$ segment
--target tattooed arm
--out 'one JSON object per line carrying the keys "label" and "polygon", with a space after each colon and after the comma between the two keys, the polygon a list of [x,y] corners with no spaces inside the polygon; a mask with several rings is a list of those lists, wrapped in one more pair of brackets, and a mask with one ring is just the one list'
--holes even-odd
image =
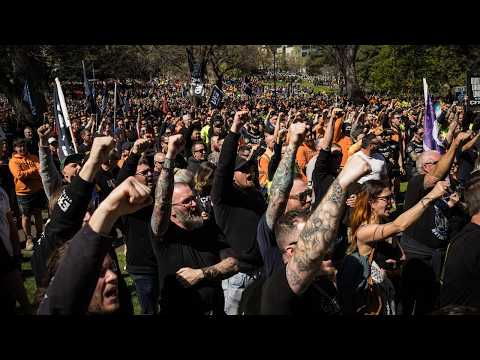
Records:
{"label": "tattooed arm", "polygon": [[204,280],[221,280],[226,279],[237,273],[239,271],[238,262],[234,257],[228,257],[217,263],[217,264],[199,269],[195,269],[188,267],[183,268],[179,269],[176,273],[177,278],[185,287],[189,287],[194,285]]}
{"label": "tattooed arm", "polygon": [[300,234],[296,249],[292,259],[288,263],[286,269],[287,280],[292,291],[298,295],[305,291],[314,279],[320,268],[321,261],[328,250],[337,232],[339,223],[343,214],[343,209],[345,205],[346,195],[346,191],[349,185],[353,183],[371,170],[368,163],[358,156],[353,156],[348,162],[342,171],[334,181],[325,196],[309,218]]}
{"label": "tattooed arm", "polygon": [[171,206],[174,184],[174,164],[175,158],[182,150],[184,146],[183,135],[170,136],[169,140],[167,153],[163,167],[158,179],[155,192],[155,198],[154,207],[151,220],[151,228],[155,240],[160,240],[162,236],[166,231],[170,222],[171,210]]}
{"label": "tattooed arm", "polygon": [[294,123],[290,128],[289,144],[287,149],[279,164],[274,176],[271,187],[270,199],[268,207],[266,211],[266,218],[267,226],[272,230],[276,220],[284,213],[287,204],[290,191],[293,185],[296,154],[300,145],[303,141],[305,134],[306,128],[304,123]]}

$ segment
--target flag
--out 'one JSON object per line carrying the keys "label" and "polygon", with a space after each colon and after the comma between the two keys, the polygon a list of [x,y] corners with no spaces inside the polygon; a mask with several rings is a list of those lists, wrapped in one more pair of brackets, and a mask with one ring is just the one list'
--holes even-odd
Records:
{"label": "flag", "polygon": [[220,90],[216,85],[214,86],[213,86],[211,95],[209,101],[209,105],[210,103],[213,108],[218,108],[220,105],[222,101],[224,94],[222,90]]}
{"label": "flag", "polygon": [[425,151],[431,150],[435,150],[443,154],[445,150],[441,140],[438,138],[439,132],[440,127],[436,120],[434,108],[430,94],[428,92],[428,86],[425,78],[423,78],[424,92],[425,107],[424,126],[424,132],[423,147]]}
{"label": "flag", "polygon": [[69,155],[73,154],[74,152],[70,139],[70,135],[68,127],[63,113],[58,94],[57,87],[55,87],[53,96],[54,100],[54,109],[55,123],[56,133],[58,134],[59,156],[60,162]]}
{"label": "flag", "polygon": [[23,91],[23,100],[29,105],[31,112],[33,116],[36,116],[36,109],[33,104],[29,88],[28,83],[26,80],[25,83]]}
{"label": "flag", "polygon": [[82,60],[83,74],[84,86],[86,99],[87,107],[87,112],[90,114],[96,114],[97,112],[97,108],[95,96],[95,92],[86,76],[85,66],[83,61]]}
{"label": "flag", "polygon": [[126,91],[124,96],[122,96],[121,90],[117,91],[117,100],[118,104],[121,109],[124,116],[125,118],[129,110],[128,94],[128,90]]}
{"label": "flag", "polygon": [[100,117],[104,117],[102,116],[106,113],[108,105],[108,92],[106,84],[102,92],[102,101],[100,109]]}

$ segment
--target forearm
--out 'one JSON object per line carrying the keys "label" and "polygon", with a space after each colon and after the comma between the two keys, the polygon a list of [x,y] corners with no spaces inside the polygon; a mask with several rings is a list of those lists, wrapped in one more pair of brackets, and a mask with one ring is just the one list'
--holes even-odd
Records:
{"label": "forearm", "polygon": [[274,145],[274,153],[268,165],[268,177],[269,181],[273,180],[274,175],[277,169],[281,159],[282,143],[280,143]]}
{"label": "forearm", "polygon": [[45,193],[49,200],[51,196],[62,184],[62,178],[55,165],[49,148],[43,146],[39,146],[40,175],[45,192]]}
{"label": "forearm", "polygon": [[140,158],[140,154],[135,153],[131,152],[129,156],[120,170],[117,176],[116,183],[117,186],[121,183],[127,178],[135,175],[137,166]]}
{"label": "forearm", "polygon": [[231,190],[234,172],[238,141],[241,134],[230,132],[225,138],[219,158],[217,168],[215,173],[212,191],[212,200],[215,204],[221,202],[224,197],[228,195],[229,191]]}
{"label": "forearm", "polygon": [[462,147],[462,150],[463,152],[468,150],[475,145],[478,140],[480,136],[480,132],[467,143]]}
{"label": "forearm", "polygon": [[85,181],[91,183],[94,181],[95,176],[98,171],[100,167],[100,162],[93,159],[89,159],[82,167],[79,173],[79,176]]}
{"label": "forearm", "polygon": [[395,233],[404,231],[414,223],[418,220],[430,203],[431,203],[435,200],[427,195],[423,198],[414,206],[408,210],[404,212],[399,216],[392,222],[396,229]]}
{"label": "forearm", "polygon": [[303,293],[313,280],[318,270],[320,262],[330,246],[332,241],[336,236],[339,224],[344,211],[346,196],[346,184],[341,185],[342,180],[337,178],[330,187],[326,195],[311,215],[300,234],[295,253],[292,260],[287,265],[287,279],[292,290],[297,294]]}
{"label": "forearm", "polygon": [[272,230],[276,221],[283,213],[285,209],[291,189],[293,185],[295,165],[295,159],[298,146],[289,145],[274,175],[270,192],[270,199],[266,214],[266,219],[268,227]]}
{"label": "forearm", "polygon": [[206,267],[201,269],[203,274],[203,279],[208,280],[222,280],[227,278],[239,272],[239,265],[237,259],[233,257],[227,257],[220,262],[212,266]]}
{"label": "forearm", "polygon": [[459,145],[458,142],[454,141],[448,151],[442,156],[430,175],[437,179],[443,179],[449,171],[454,159]]}
{"label": "forearm", "polygon": [[170,222],[171,210],[171,204],[174,184],[173,163],[174,159],[166,158],[164,166],[161,171],[156,186],[154,207],[151,220],[151,226],[153,234],[157,239],[163,235],[166,231]]}
{"label": "forearm", "polygon": [[330,151],[331,146],[333,138],[334,132],[334,125],[333,127],[334,122],[332,118],[328,123],[322,143],[322,149],[327,150],[325,151]]}

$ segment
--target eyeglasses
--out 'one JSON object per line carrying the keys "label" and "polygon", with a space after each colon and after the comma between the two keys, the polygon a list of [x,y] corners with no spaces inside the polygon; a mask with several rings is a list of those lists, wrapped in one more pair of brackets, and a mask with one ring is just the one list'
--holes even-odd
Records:
{"label": "eyeglasses", "polygon": [[148,170],[145,170],[141,172],[136,173],[135,175],[137,175],[141,176],[146,177],[153,174],[153,171],[150,169],[146,169]]}
{"label": "eyeglasses", "polygon": [[190,206],[192,206],[194,201],[195,201],[195,197],[194,196],[190,196],[192,197],[189,197],[180,202],[176,203],[172,203],[171,205],[177,205],[185,207]]}
{"label": "eyeglasses", "polygon": [[438,161],[435,161],[431,162],[425,162],[424,165],[435,165],[439,162]]}
{"label": "eyeglasses", "polygon": [[376,197],[376,199],[380,199],[386,201],[384,202],[389,202],[394,200],[394,198],[393,194],[389,194],[391,195],[383,196]]}
{"label": "eyeglasses", "polygon": [[163,165],[164,161],[154,161],[155,164],[159,164]]}
{"label": "eyeglasses", "polygon": [[305,204],[309,196],[311,196],[312,192],[311,188],[306,190],[297,194],[289,196],[289,199],[293,199],[298,200],[302,203]]}

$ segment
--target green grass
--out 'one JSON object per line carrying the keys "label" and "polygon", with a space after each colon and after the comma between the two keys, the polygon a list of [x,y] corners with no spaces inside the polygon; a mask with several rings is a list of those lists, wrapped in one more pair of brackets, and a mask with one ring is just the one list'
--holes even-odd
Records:
{"label": "green grass", "polygon": [[[32,251],[28,251],[22,250],[24,260],[22,264],[22,272],[25,279],[24,283],[29,299],[31,303],[33,302],[36,289],[35,279],[32,272],[30,259],[32,255]],[[134,308],[134,314],[138,316],[141,312],[140,304],[139,304],[132,278],[129,275],[124,269],[125,265],[125,256],[123,251],[123,247],[117,248],[117,254],[121,271],[132,296],[132,300]]]}

